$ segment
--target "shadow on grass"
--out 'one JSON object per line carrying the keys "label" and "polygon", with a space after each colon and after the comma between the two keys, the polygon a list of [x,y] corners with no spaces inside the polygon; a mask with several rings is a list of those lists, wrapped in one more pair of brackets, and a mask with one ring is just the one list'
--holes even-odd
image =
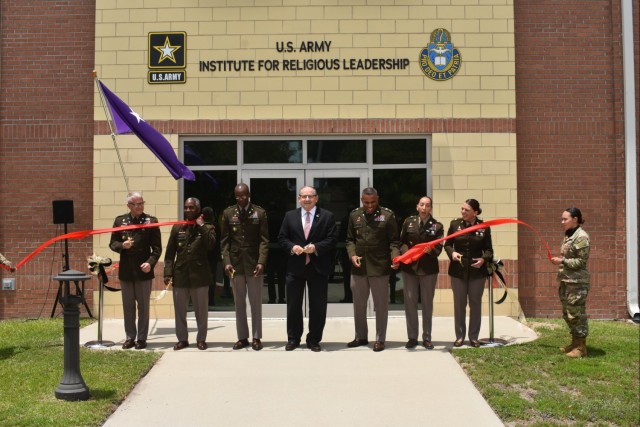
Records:
{"label": "shadow on grass", "polygon": [[116,392],[112,389],[98,389],[90,388],[90,395],[93,400],[100,400],[113,401],[114,397],[116,396]]}
{"label": "shadow on grass", "polygon": [[5,360],[11,358],[21,351],[16,351],[16,347],[1,347],[0,350],[0,360]]}
{"label": "shadow on grass", "polygon": [[607,355],[607,352],[601,349],[588,346],[587,347],[587,357],[603,357]]}

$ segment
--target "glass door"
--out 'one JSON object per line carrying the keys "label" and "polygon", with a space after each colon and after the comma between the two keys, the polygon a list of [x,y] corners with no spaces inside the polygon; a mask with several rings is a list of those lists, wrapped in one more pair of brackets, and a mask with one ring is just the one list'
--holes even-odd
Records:
{"label": "glass door", "polygon": [[[269,232],[270,236],[269,253],[263,291],[263,317],[286,317],[286,297],[284,288],[286,271],[286,256],[277,243],[277,237],[285,211],[298,208],[297,193],[303,185],[312,185],[317,189],[319,197],[317,205],[334,213],[338,229],[338,242],[335,258],[334,273],[329,277],[328,307],[327,316],[352,316],[353,312],[350,288],[350,264],[345,250],[346,230],[349,212],[359,206],[361,188],[367,187],[368,173],[364,170],[243,170],[242,181],[249,184],[252,202],[266,209],[269,222]],[[305,299],[305,316],[308,305]]]}
{"label": "glass door", "polygon": [[[407,216],[414,214],[418,198],[431,192],[431,137],[421,135],[395,135],[371,137],[359,136],[316,136],[290,135],[275,138],[256,136],[252,137],[206,136],[183,138],[185,163],[195,171],[198,180],[184,182],[183,197],[194,196],[200,198],[203,205],[213,209],[215,219],[228,206],[234,203],[233,187],[240,181],[249,184],[253,201],[269,211],[271,262],[267,263],[269,271],[265,278],[264,296],[265,316],[282,316],[286,314],[285,307],[286,296],[280,290],[278,270],[282,271],[281,263],[272,261],[278,259],[277,235],[284,212],[298,207],[297,192],[304,185],[312,185],[318,189],[320,206],[333,212],[339,225],[339,242],[336,253],[335,269],[331,277],[329,291],[329,315],[352,315],[349,291],[349,264],[344,262],[347,214],[360,204],[360,191],[371,184],[379,191],[381,204],[395,211],[399,226]],[[210,309],[217,311],[234,311],[228,280],[223,277],[221,264],[216,262],[216,283],[212,284],[214,298],[210,298]],[[390,310],[403,310],[403,299],[401,275],[390,278]]]}
{"label": "glass door", "polygon": [[288,211],[298,207],[297,200],[298,191],[304,184],[304,170],[245,170],[242,174],[242,181],[248,184],[251,192],[251,202],[264,208],[267,212],[269,231],[269,253],[264,277],[263,296],[263,317],[286,317],[286,292],[285,287],[286,265],[286,255],[279,245],[277,238],[284,215]]}
{"label": "glass door", "polygon": [[338,230],[338,244],[336,250],[334,270],[329,279],[327,316],[353,316],[353,311],[350,284],[350,263],[345,248],[346,232],[349,213],[360,205],[360,191],[367,186],[368,178],[368,173],[366,169],[343,170],[307,170],[305,176],[307,185],[311,185],[316,188],[319,196],[317,205],[334,213]]}

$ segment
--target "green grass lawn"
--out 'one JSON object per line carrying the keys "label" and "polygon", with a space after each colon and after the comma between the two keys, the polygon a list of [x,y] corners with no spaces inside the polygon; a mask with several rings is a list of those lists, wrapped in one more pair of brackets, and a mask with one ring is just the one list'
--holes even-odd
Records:
{"label": "green grass lawn", "polygon": [[[528,324],[540,334],[539,340],[528,343],[497,348],[461,349],[452,351],[455,357],[506,426],[640,426],[640,328],[635,324],[607,321],[591,321],[588,343],[589,358],[569,359],[557,349],[571,340],[563,320],[530,319]],[[81,373],[92,395],[88,401],[72,402],[58,400],[54,394],[63,373],[63,332],[62,319],[25,321],[0,321],[0,426],[100,426],[160,357],[158,352],[80,350]]]}
{"label": "green grass lawn", "polygon": [[[0,426],[100,426],[108,415],[114,411],[135,385],[162,355],[153,352],[139,351],[107,351],[80,349],[80,367],[83,378],[90,392],[90,400],[71,402],[57,399],[54,393],[61,380],[64,366],[63,331],[62,319],[40,320],[0,321],[0,406]],[[83,320],[82,325],[89,324]]]}
{"label": "green grass lawn", "polygon": [[640,426],[640,330],[638,325],[625,322],[603,321],[589,321],[590,334],[587,340],[588,357],[580,359],[570,359],[560,352],[559,347],[570,343],[571,338],[563,320],[530,319],[528,323],[541,337],[531,343],[494,348],[457,350],[452,353],[506,426]]}

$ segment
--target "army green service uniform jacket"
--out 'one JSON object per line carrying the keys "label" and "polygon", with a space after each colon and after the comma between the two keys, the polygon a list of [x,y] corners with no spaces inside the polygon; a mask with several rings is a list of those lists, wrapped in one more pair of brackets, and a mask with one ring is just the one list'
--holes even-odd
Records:
{"label": "army green service uniform jacket", "polygon": [[398,234],[398,226],[394,212],[379,205],[375,212],[370,215],[366,215],[362,207],[357,208],[350,213],[347,232],[346,248],[350,261],[353,256],[361,257],[361,267],[351,266],[351,274],[362,276],[381,276],[391,274],[392,259],[400,255],[400,242]]}
{"label": "army green service uniform jacket", "polygon": [[[161,234],[159,227],[145,228],[112,232],[109,247],[120,255],[118,274],[120,280],[133,282],[137,281],[150,280],[154,278],[154,267],[158,261],[162,253]],[[159,223],[156,217],[143,213],[136,219],[129,213],[116,217],[112,228],[140,224]],[[151,265],[151,270],[145,274],[140,268],[140,264],[147,262]],[[130,249],[123,250],[123,242],[129,239],[133,239],[133,244]]]}
{"label": "army green service uniform jacket", "polygon": [[215,227],[211,224],[206,223],[201,226],[194,224],[189,225],[181,224],[172,227],[166,249],[165,258],[164,278],[173,277],[173,287],[190,288],[208,286],[214,281],[209,264],[209,251],[214,249],[215,241]]}
{"label": "army green service uniform jacket", "polygon": [[221,249],[223,261],[223,265],[232,265],[237,274],[244,275],[251,275],[257,264],[266,265],[268,255],[269,233],[266,211],[260,206],[250,203],[245,211],[237,205],[230,206],[223,211],[221,222]]}
{"label": "army green service uniform jacket", "polygon": [[[418,214],[407,218],[404,222],[400,233],[401,246],[400,250],[402,254],[406,253],[410,248],[420,243],[424,243],[442,238],[444,234],[443,224],[439,222],[430,215],[426,219],[424,224],[420,228],[420,218]],[[416,275],[430,275],[439,273],[439,267],[438,258],[443,248],[443,244],[441,243],[435,246],[432,251],[423,255],[416,262],[401,265],[402,270],[408,273]]]}
{"label": "army green service uniform jacket", "polygon": [[[488,272],[487,267],[493,259],[493,249],[490,228],[486,227],[445,241],[445,250],[451,262],[449,266],[448,274],[453,277],[466,280],[475,278],[488,277]],[[454,233],[468,228],[462,218],[458,218],[451,221],[447,235],[450,235]],[[485,262],[480,268],[471,267],[473,258],[483,258]],[[452,255],[454,251],[462,254],[462,262],[452,261]],[[482,220],[476,218],[476,224],[482,223]]]}

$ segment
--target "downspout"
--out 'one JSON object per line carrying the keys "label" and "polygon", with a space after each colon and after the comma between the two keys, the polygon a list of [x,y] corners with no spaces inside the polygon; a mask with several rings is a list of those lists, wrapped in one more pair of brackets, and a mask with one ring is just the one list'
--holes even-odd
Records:
{"label": "downspout", "polygon": [[625,152],[626,199],[627,249],[626,253],[627,275],[627,306],[630,317],[636,322],[640,322],[640,316],[638,286],[638,211],[637,176],[636,161],[637,157],[636,146],[635,80],[633,34],[633,7],[632,0],[621,0],[622,26],[624,94]]}

